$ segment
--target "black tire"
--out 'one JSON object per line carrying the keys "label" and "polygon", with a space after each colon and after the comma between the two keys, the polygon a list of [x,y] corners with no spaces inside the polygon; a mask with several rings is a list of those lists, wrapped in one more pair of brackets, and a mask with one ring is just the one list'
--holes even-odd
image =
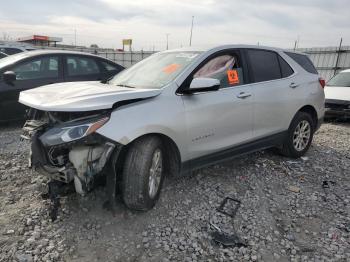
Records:
{"label": "black tire", "polygon": [[[303,112],[298,112],[293,119],[288,130],[288,134],[280,150],[280,153],[285,156],[294,158],[298,158],[304,155],[308,150],[312,142],[314,132],[315,128],[315,124],[310,114]],[[293,142],[294,137],[294,133],[296,130],[299,124],[304,123],[306,123],[302,121],[306,121],[309,125],[310,129],[310,136],[307,143],[304,143],[307,145],[301,150],[297,150],[297,149]]]}
{"label": "black tire", "polygon": [[[123,200],[127,207],[131,209],[145,211],[151,209],[156,203],[159,197],[164,178],[164,159],[165,155],[161,140],[155,136],[153,137],[146,137],[136,141],[133,143],[128,151],[125,159],[123,171],[122,192]],[[149,182],[151,174],[151,170],[154,154],[158,153],[161,152],[161,157],[159,161],[161,162],[160,180],[159,185],[153,192],[157,192],[151,197]]]}

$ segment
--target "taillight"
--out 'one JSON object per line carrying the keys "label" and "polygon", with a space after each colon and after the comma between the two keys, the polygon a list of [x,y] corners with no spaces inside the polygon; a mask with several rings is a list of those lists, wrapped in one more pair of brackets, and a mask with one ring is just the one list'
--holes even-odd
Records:
{"label": "taillight", "polygon": [[322,88],[324,88],[326,84],[325,78],[324,80],[321,76],[319,79],[319,82]]}

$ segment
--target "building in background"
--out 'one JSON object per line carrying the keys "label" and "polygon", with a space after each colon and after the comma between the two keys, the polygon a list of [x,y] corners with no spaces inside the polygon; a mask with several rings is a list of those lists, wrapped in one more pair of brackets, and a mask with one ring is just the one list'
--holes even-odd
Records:
{"label": "building in background", "polygon": [[37,46],[57,46],[58,41],[59,42],[62,42],[63,39],[59,37],[53,37],[38,35],[30,35],[32,36],[22,37],[18,38],[17,41],[18,42],[31,44]]}

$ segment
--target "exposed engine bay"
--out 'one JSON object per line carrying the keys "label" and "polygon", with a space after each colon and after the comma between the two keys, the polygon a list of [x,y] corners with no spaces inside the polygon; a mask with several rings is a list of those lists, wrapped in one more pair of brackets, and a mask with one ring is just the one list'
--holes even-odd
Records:
{"label": "exposed engine bay", "polygon": [[110,157],[115,148],[121,145],[95,132],[99,128],[105,124],[109,119],[110,111],[106,110],[83,112],[46,112],[34,109],[28,110],[28,121],[24,124],[22,138],[31,140],[31,149],[29,162],[31,167],[49,176],[50,180],[55,181],[59,181],[67,184],[73,182],[77,193],[84,195],[92,189],[94,182],[103,172]]}

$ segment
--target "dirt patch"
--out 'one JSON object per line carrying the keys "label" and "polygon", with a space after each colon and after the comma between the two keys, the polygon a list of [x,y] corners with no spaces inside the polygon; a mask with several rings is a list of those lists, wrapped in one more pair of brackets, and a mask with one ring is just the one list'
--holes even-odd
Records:
{"label": "dirt patch", "polygon": [[[101,206],[107,197],[102,186],[83,198],[76,195],[71,195],[62,199],[62,205],[57,221],[51,223],[47,211],[48,201],[41,198],[40,193],[47,179],[27,168],[27,144],[19,140],[20,131],[18,127],[1,128],[0,136],[0,261],[204,261],[296,261],[331,260],[346,261],[350,259],[350,218],[349,213],[350,193],[350,127],[349,123],[328,124],[322,126],[316,135],[312,146],[306,156],[297,160],[285,158],[267,151],[252,154],[201,170],[188,177],[167,180],[163,189],[160,200],[152,211],[146,212],[133,212],[125,208],[119,199],[116,218]],[[209,221],[228,233],[237,235],[248,246],[225,248],[214,243],[211,239]],[[234,220],[218,212],[216,208],[227,195],[239,199],[242,203]],[[322,187],[324,181],[333,181],[328,188]]]}

